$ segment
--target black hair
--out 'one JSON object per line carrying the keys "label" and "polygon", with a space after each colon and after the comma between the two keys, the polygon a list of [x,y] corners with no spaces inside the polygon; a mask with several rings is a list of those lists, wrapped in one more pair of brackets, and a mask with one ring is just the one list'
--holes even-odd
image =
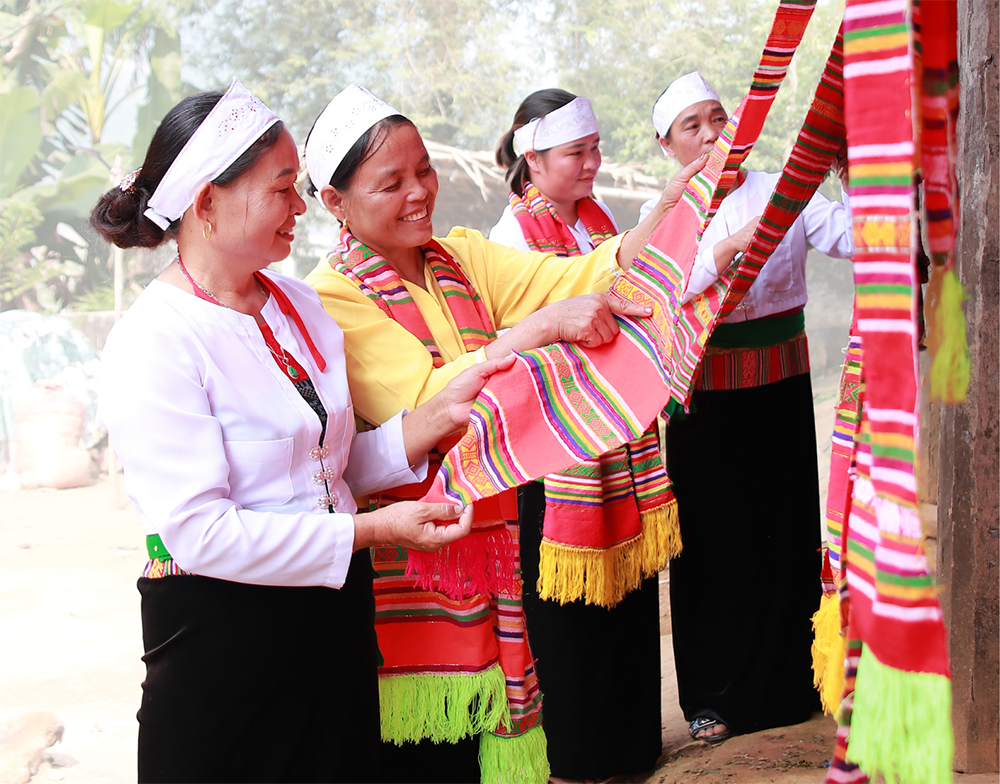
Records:
{"label": "black hair", "polygon": [[[139,247],[154,248],[176,234],[181,221],[179,217],[165,230],[144,215],[149,200],[172,163],[223,95],[222,91],[189,95],[167,113],[153,136],[141,168],[133,184],[123,191],[118,185],[102,195],[93,209],[90,218],[91,226],[108,242],[122,248]],[[279,121],[272,125],[232,164],[211,182],[221,186],[232,184],[255,165],[277,142],[284,128],[283,122]]]}
{"label": "black hair", "polygon": [[[514,149],[514,132],[534,119],[542,117],[566,105],[578,97],[574,94],[558,88],[547,88],[533,93],[526,97],[517,109],[512,126],[501,138],[496,149],[495,159],[498,165],[507,167],[506,179],[509,183],[512,191],[519,196],[523,196],[525,184],[528,179],[528,167],[523,155],[518,155]],[[537,154],[543,155],[546,151],[538,151]]]}
{"label": "black hair", "polygon": [[[317,186],[309,175],[306,179],[304,185],[305,192],[314,198],[323,185],[328,184],[338,191],[344,191],[349,188],[360,166],[379,150],[392,128],[408,125],[415,127],[411,120],[402,115],[396,114],[387,117],[377,122],[363,134],[352,146],[344,157],[331,177],[330,182]],[[306,146],[315,127],[315,120],[306,139]]]}

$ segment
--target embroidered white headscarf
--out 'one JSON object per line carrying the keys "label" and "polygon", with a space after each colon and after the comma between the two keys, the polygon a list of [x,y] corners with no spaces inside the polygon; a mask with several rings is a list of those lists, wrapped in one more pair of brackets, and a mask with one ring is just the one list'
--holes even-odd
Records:
{"label": "embroidered white headscarf", "polygon": [[224,172],[278,119],[255,95],[234,78],[229,88],[205,118],[168,168],[148,202],[144,215],[165,230],[190,207],[200,186],[213,180]]}
{"label": "embroidered white headscarf", "polygon": [[589,99],[584,97],[578,97],[541,118],[536,118],[514,131],[514,147],[516,155],[522,155],[529,150],[546,150],[599,132],[598,124]]}
{"label": "embroidered white headscarf", "polygon": [[400,113],[364,88],[356,84],[351,84],[332,99],[317,119],[306,143],[305,154],[307,168],[310,178],[317,189],[329,184],[338,167],[357,140],[382,119]]}

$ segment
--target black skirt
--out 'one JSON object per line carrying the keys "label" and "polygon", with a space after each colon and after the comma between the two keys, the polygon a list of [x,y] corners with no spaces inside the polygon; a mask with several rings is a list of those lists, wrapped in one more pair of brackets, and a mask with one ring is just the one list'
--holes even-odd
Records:
{"label": "black skirt", "polygon": [[719,717],[733,732],[744,733],[806,721],[820,705],[811,674],[811,619],[820,602],[820,512],[814,411],[809,375],[799,375],[769,385],[736,391],[694,391],[691,414],[672,418],[666,432],[667,467],[677,497],[683,552],[669,565],[673,639],[680,705],[688,722],[701,715]]}
{"label": "black skirt", "polygon": [[139,719],[138,782],[361,782],[377,780],[379,721],[372,571],[367,549],[354,554],[343,589],[256,586],[186,574],[139,580],[146,670]]}
{"label": "black skirt", "polygon": [[563,605],[540,599],[537,591],[542,525],[545,509],[543,484],[536,482],[519,488],[520,559],[524,584],[523,601],[529,639],[543,697],[543,723],[552,775],[560,778],[595,779],[653,770],[661,751],[661,691],[658,586],[656,575],[649,578],[611,609],[578,601]]}

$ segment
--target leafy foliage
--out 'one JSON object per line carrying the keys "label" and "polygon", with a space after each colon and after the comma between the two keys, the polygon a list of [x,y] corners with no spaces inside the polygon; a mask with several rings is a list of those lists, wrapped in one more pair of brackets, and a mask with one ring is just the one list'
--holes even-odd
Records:
{"label": "leafy foliage", "polygon": [[93,239],[86,222],[96,199],[131,162],[134,145],[103,143],[104,129],[146,90],[146,114],[139,113],[137,137],[145,147],[155,123],[179,98],[179,42],[156,0],[84,0],[61,4],[39,0],[6,0],[0,4],[0,40],[9,45],[0,63],[0,199],[4,199],[0,233],[9,224],[28,229],[0,236],[6,250],[2,258],[3,290],[0,308],[23,307],[57,311],[110,279],[105,245]]}

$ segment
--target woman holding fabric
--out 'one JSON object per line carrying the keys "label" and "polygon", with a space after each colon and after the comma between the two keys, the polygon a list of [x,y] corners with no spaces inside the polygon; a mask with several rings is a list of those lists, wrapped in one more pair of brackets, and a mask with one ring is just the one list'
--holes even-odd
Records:
{"label": "woman holding fabric", "polygon": [[[676,545],[676,505],[658,454],[656,433],[651,430],[643,439],[519,489],[520,550],[526,621],[545,702],[545,727],[552,775],[569,779],[597,779],[652,770],[661,751],[660,643],[657,572],[675,552],[664,548],[647,551],[654,557],[642,563],[642,536]],[[511,130],[503,136],[497,148],[496,163],[507,168],[511,201],[490,233],[491,241],[525,250],[550,251],[562,257],[580,257],[619,232],[609,209],[591,195],[601,161],[599,129],[589,100],[555,88],[531,93],[518,107]],[[615,533],[621,519],[641,518],[641,535],[625,538]],[[608,531],[586,544],[573,534],[583,528]],[[642,490],[637,492],[635,463],[646,465]],[[627,667],[610,666],[622,657],[622,646],[628,646]],[[623,492],[621,466],[631,465],[630,477]],[[599,578],[606,591],[596,596],[593,587]],[[615,716],[615,721],[594,721],[594,715]],[[569,571],[579,576],[575,584],[564,577]]]}
{"label": "woman holding fabric", "polygon": [[[811,681],[811,617],[819,606],[820,528],[815,426],[803,308],[806,303],[805,265],[808,246],[840,259],[852,254],[850,220],[846,207],[816,194],[786,234],[735,311],[714,330],[697,377],[689,413],[674,413],[666,430],[667,467],[678,500],[683,552],[671,564],[671,613],[679,699],[693,737],[715,743],[731,735],[806,721],[820,705]],[[706,230],[682,301],[687,301],[706,290],[748,244],[780,174],[740,171],[737,182]],[[661,149],[683,166],[711,149],[728,119],[716,92],[696,71],[674,81],[654,104],[653,123]]]}
{"label": "woman holding fabric", "polygon": [[[617,333],[614,313],[645,314],[633,304],[615,303],[603,292],[641,249],[642,238],[632,233],[606,241],[593,254],[570,261],[548,254],[519,252],[491,243],[475,231],[458,228],[442,239],[432,237],[432,216],[439,183],[418,130],[407,119],[362,88],[352,84],[332,100],[315,123],[306,144],[306,161],[315,194],[342,225],[340,244],[307,278],[344,331],[349,377],[359,416],[373,425],[384,421],[401,401],[422,401],[462,370],[485,360],[562,339],[598,347]],[[430,565],[399,548],[375,548],[376,622],[384,664],[380,671],[384,757],[392,781],[539,781],[548,776],[544,736],[540,726],[540,695],[524,631],[517,558],[516,499],[509,493],[476,505],[476,524],[468,541],[448,549],[447,558]],[[422,495],[425,487],[417,487],[372,499],[376,503]],[[406,567],[416,564],[417,575],[434,574],[435,581],[405,577]],[[674,185],[675,201],[684,187]]]}
{"label": "woman holding fabric", "polygon": [[103,352],[100,410],[123,464],[128,491],[146,531],[150,559],[139,581],[146,668],[139,722],[138,781],[371,781],[377,777],[378,701],[369,546],[379,541],[430,551],[468,534],[472,516],[455,507],[414,503],[358,515],[353,496],[420,479],[427,473],[426,450],[467,421],[472,401],[497,363],[478,366],[411,413],[399,412],[374,432],[356,434],[341,335],[309,286],[262,270],[288,255],[294,224],[306,206],[294,188],[299,158],[292,138],[267,107],[235,80],[227,92],[190,95],[168,113],[154,135],[142,167],[102,197],[91,215],[92,226],[118,247],[153,247],[175,239],[178,256],[145,290],[111,332]]}

